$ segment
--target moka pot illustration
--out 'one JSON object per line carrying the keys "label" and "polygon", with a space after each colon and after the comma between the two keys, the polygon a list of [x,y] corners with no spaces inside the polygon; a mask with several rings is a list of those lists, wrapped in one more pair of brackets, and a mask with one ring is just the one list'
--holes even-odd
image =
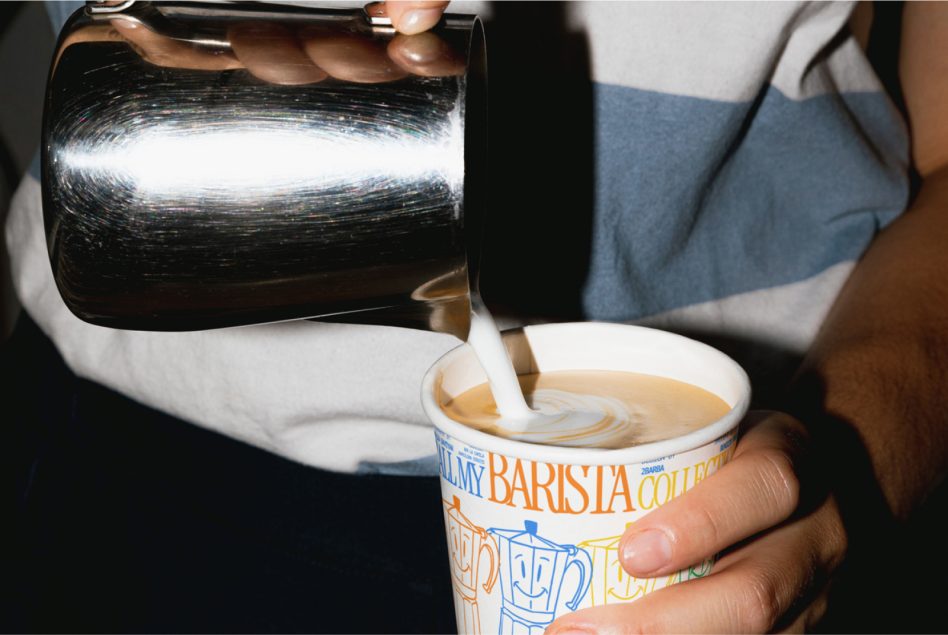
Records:
{"label": "moka pot illustration", "polygon": [[462,513],[460,500],[454,495],[452,502],[443,501],[449,554],[452,573],[452,582],[456,615],[459,633],[475,635],[480,634],[480,617],[477,597],[479,589],[478,582],[484,570],[480,565],[484,554],[489,555],[489,563],[484,576],[485,580],[481,586],[484,592],[490,593],[497,581],[499,572],[499,554],[494,538],[483,528],[476,525]]}
{"label": "moka pot illustration", "polygon": [[587,540],[578,545],[592,555],[592,581],[590,591],[591,601],[594,606],[630,601],[641,597],[654,590],[657,579],[639,578],[630,575],[623,569],[619,556],[619,544],[623,534],[603,538]]}
{"label": "moka pot illustration", "polygon": [[[623,569],[619,555],[619,544],[623,534],[613,536],[587,540],[577,545],[588,552],[592,559],[592,581],[590,589],[591,602],[593,606],[632,601],[665,586],[705,576],[710,572],[713,562],[713,557],[686,569],[661,578],[638,578],[630,575]],[[632,524],[628,522],[626,529]]]}
{"label": "moka pot illustration", "polygon": [[488,533],[496,536],[500,552],[501,571],[500,575],[503,601],[499,629],[499,635],[540,635],[555,618],[564,584],[567,579],[566,573],[575,565],[579,577],[574,588],[564,589],[572,595],[565,605],[570,611],[578,608],[589,587],[592,562],[589,554],[574,545],[559,544],[538,535],[537,522],[525,521],[523,530],[491,528]]}

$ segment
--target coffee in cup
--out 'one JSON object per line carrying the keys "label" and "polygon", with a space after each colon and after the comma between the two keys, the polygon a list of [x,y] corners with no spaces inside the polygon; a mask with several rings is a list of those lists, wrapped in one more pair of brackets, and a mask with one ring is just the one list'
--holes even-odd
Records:
{"label": "coffee in cup", "polygon": [[[494,399],[489,381],[476,386],[442,404],[442,411],[452,419],[482,432],[519,441],[560,446],[616,449],[678,437],[698,429],[725,416],[731,407],[716,395],[697,386],[669,378],[623,371],[579,370],[518,375],[519,384],[529,406],[550,417],[531,422],[527,427],[506,425]],[[568,415],[577,412],[599,415],[594,417],[577,417]]]}

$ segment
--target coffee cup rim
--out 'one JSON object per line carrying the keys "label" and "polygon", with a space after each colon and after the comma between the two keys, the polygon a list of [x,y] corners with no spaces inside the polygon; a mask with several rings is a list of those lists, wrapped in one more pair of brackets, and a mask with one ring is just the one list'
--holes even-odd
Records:
{"label": "coffee cup rim", "polygon": [[536,444],[499,437],[471,428],[448,417],[439,406],[436,390],[443,369],[461,356],[471,354],[469,345],[463,344],[446,353],[433,364],[425,374],[422,384],[422,406],[435,428],[473,447],[497,454],[540,462],[582,465],[619,465],[655,461],[698,448],[724,437],[737,428],[749,408],[751,391],[749,378],[743,368],[728,355],[708,345],[690,338],[663,330],[635,325],[595,322],[574,322],[534,325],[502,332],[505,339],[521,332],[529,339],[530,334],[558,331],[574,336],[584,331],[601,335],[635,335],[656,340],[668,345],[691,349],[720,364],[723,372],[731,372],[731,379],[738,384],[738,396],[726,415],[690,433],[669,439],[618,449],[583,448]]}

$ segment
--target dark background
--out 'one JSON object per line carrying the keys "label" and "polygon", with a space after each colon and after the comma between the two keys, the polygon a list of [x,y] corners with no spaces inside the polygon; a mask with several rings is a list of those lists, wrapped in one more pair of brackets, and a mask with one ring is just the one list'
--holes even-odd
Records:
{"label": "dark background", "polygon": [[[20,177],[28,167],[34,152],[38,147],[44,85],[53,45],[53,37],[43,5],[39,2],[0,2],[0,222],[4,222],[9,200]],[[0,338],[6,338],[12,329],[18,309],[10,286],[5,243],[0,245]]]}

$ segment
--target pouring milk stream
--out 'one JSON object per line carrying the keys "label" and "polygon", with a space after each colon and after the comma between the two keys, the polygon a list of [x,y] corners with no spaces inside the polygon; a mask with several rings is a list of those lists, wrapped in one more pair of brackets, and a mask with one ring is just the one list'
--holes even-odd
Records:
{"label": "pouring milk stream", "polygon": [[[549,432],[549,439],[561,436],[567,430],[579,439],[584,439],[583,429],[591,429],[604,422],[624,426],[631,425],[629,413],[621,402],[596,395],[588,395],[553,389],[534,390],[528,405],[498,329],[489,311],[479,297],[473,296],[472,301],[472,317],[468,341],[485,371],[500,417],[499,425],[514,439],[518,434],[529,434],[532,441],[543,442],[543,432]],[[580,440],[577,445],[586,445]]]}

